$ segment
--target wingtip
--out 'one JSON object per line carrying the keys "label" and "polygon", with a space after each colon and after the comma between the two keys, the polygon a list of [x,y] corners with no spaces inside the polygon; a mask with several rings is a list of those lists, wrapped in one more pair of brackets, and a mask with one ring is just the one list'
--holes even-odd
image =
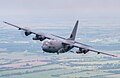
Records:
{"label": "wingtip", "polygon": [[115,55],[114,55],[114,57],[119,57]]}
{"label": "wingtip", "polygon": [[76,21],[79,22],[79,20]]}
{"label": "wingtip", "polygon": [[117,57],[119,56],[113,55],[110,56]]}
{"label": "wingtip", "polygon": [[3,21],[3,23],[8,23],[5,21]]}

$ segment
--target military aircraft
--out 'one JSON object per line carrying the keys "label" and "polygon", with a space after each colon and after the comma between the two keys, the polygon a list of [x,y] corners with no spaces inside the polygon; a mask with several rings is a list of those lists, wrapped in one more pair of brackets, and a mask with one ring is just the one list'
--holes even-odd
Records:
{"label": "military aircraft", "polygon": [[[4,23],[12,26],[18,28],[18,30],[23,30],[25,35],[28,36],[32,34],[33,34],[36,36],[31,39],[36,40],[44,41],[41,47],[44,52],[51,53],[55,53],[59,54],[61,53],[70,52],[71,49],[75,47],[78,48],[78,51],[76,51],[77,54],[81,54],[81,53],[85,54],[89,52],[94,52],[98,54],[103,54],[115,57],[118,57],[115,55],[111,54],[100,51],[97,50],[90,46],[76,41],[75,39],[78,26],[78,22],[80,21],[77,20],[75,25],[72,31],[72,33],[71,33],[69,38],[64,38],[57,35],[51,34],[49,34],[53,36],[57,38],[54,38],[50,36],[48,36],[42,33],[37,33],[32,31],[25,28],[20,27],[18,26],[4,21]],[[48,40],[45,40],[46,39]]]}

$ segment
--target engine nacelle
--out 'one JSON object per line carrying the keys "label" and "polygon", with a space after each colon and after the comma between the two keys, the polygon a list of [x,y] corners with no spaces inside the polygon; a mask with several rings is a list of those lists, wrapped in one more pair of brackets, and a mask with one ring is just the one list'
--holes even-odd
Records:
{"label": "engine nacelle", "polygon": [[58,53],[64,53],[68,51],[72,48],[73,48],[73,47],[69,45],[65,45],[64,47],[58,50]]}
{"label": "engine nacelle", "polygon": [[25,31],[25,36],[27,36],[31,34],[33,34],[31,33],[33,32]]}
{"label": "engine nacelle", "polygon": [[65,45],[64,48],[64,49],[66,52],[70,50],[72,47],[73,49],[73,47],[69,45]]}
{"label": "engine nacelle", "polygon": [[78,54],[82,54],[84,52],[82,52],[78,50],[78,51],[75,52]]}
{"label": "engine nacelle", "polygon": [[86,49],[79,48],[79,50],[75,52],[78,54],[84,53],[85,54],[90,50]]}
{"label": "engine nacelle", "polygon": [[64,47],[63,49],[62,47],[59,51],[58,49],[58,53],[64,53],[65,51]]}
{"label": "engine nacelle", "polygon": [[46,37],[44,36],[37,35],[32,39],[34,40],[38,40],[42,41],[46,39]]}

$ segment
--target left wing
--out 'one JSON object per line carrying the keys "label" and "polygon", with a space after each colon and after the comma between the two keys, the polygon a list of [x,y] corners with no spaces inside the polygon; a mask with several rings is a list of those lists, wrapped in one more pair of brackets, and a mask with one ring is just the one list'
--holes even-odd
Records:
{"label": "left wing", "polygon": [[81,43],[77,42],[76,41],[74,45],[73,43],[73,46],[79,48],[84,49],[88,51],[94,52],[98,54],[103,54],[115,57],[118,57],[115,55],[111,54],[99,51],[88,45]]}
{"label": "left wing", "polygon": [[[64,39],[62,41],[63,44],[69,45],[73,47],[76,47],[79,48],[79,50],[82,50],[83,51],[84,50],[84,52],[83,53],[87,53],[88,51],[94,52],[98,54],[110,55],[109,56],[118,57],[119,56],[113,55],[113,54],[109,54],[109,53],[101,52],[101,51],[99,51],[93,48],[93,47],[73,40],[69,40],[64,38],[53,34],[50,34],[52,35],[59,38]],[[80,51],[79,52],[80,52]],[[85,51],[86,51],[86,52]],[[82,52],[81,53],[82,53]]]}
{"label": "left wing", "polygon": [[54,39],[51,37],[47,36],[42,33],[37,33],[32,31],[25,28],[20,27],[16,25],[9,23],[4,21],[4,23],[12,26],[18,28],[18,30],[22,30],[25,31],[25,35],[27,36],[31,34],[35,34],[36,36],[32,39],[34,40],[38,40],[43,41],[45,39]]}
{"label": "left wing", "polygon": [[[72,41],[72,42],[70,42],[66,40],[63,40],[63,43],[67,45],[70,45],[71,46],[79,48],[79,52],[78,53],[83,53],[86,54],[88,52],[91,51],[91,52],[94,52],[98,54],[110,55],[109,56],[117,57],[116,55],[110,54],[109,53],[106,53],[101,51],[99,51],[93,48],[92,46],[86,45],[87,44],[79,43],[80,42]],[[76,53],[77,53],[77,52]]]}

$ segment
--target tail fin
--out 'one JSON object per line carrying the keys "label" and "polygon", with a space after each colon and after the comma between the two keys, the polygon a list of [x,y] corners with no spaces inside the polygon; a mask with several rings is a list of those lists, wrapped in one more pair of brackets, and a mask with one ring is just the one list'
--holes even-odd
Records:
{"label": "tail fin", "polygon": [[78,21],[79,23],[78,19],[76,23],[70,36],[68,39],[69,40],[75,40],[77,30],[78,26]]}

